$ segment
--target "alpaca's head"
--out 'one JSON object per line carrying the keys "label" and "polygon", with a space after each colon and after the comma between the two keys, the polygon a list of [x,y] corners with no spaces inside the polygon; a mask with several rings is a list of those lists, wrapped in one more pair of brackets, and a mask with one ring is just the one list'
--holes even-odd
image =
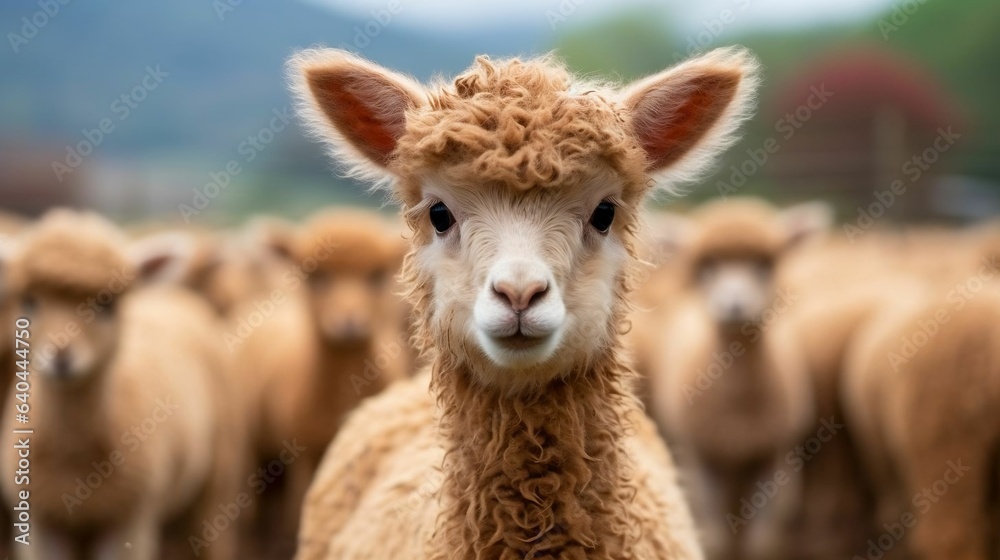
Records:
{"label": "alpaca's head", "polygon": [[293,80],[309,123],[353,174],[391,188],[414,232],[404,274],[413,293],[420,334],[445,355],[470,365],[483,383],[508,387],[541,383],[589,362],[611,348],[622,325],[639,206],[661,177],[668,185],[694,178],[728,144],[739,121],[745,117],[753,95],[755,62],[744,50],[716,51],[620,89],[576,80],[552,58],[498,61],[481,58],[453,81],[426,88],[409,79],[337,50],[308,51],[292,59]]}
{"label": "alpaca's head", "polygon": [[393,277],[398,272],[404,252],[403,241],[395,228],[379,215],[366,211],[322,211],[310,217],[300,228],[288,226],[282,233],[273,227],[267,242],[271,250],[293,265],[292,274],[301,277],[312,314],[315,328],[321,339],[333,348],[346,349],[361,347],[369,343],[384,326],[398,322],[397,298],[393,291]]}
{"label": "alpaca's head", "polygon": [[775,270],[788,252],[806,239],[827,230],[832,222],[832,211],[826,204],[817,202],[807,203],[780,210],[763,201],[752,198],[734,198],[706,203],[687,216],[664,214],[660,220],[659,242],[669,246],[680,258],[677,265],[685,269],[689,286],[701,297],[710,316],[720,325],[737,327],[760,320],[767,309],[771,307],[776,295]]}
{"label": "alpaca's head", "polygon": [[97,215],[66,210],[52,210],[10,242],[7,250],[0,253],[0,265],[15,303],[2,320],[11,323],[20,316],[29,319],[32,342],[32,371],[57,386],[72,387],[94,376],[114,357],[120,337],[122,322],[119,301],[143,282],[156,279],[179,282],[192,253],[185,237],[158,237],[132,242],[117,228]]}

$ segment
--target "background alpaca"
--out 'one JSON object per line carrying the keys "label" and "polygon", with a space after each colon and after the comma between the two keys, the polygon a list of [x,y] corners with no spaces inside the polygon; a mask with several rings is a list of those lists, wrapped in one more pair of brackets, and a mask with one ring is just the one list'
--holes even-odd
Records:
{"label": "background alpaca", "polygon": [[[294,76],[306,115],[354,174],[392,185],[414,235],[403,273],[416,314],[416,341],[432,360],[430,379],[423,376],[363,405],[334,442],[306,503],[299,558],[700,558],[687,510],[677,489],[669,456],[629,393],[630,372],[620,348],[632,272],[639,205],[650,189],[650,173],[675,181],[693,178],[732,139],[733,130],[747,112],[755,83],[755,63],[744,50],[719,50],[620,90],[576,82],[552,59],[494,62],[482,57],[453,83],[428,88],[340,51],[309,51],[293,60]],[[412,491],[423,498],[400,512],[399,500]],[[382,521],[395,512],[397,523]]]}
{"label": "background alpaca", "polygon": [[[195,296],[173,287],[137,287],[137,283],[170,274],[171,264],[162,254],[146,255],[140,246],[130,246],[121,233],[95,215],[53,210],[18,238],[4,262],[13,295],[21,305],[6,321],[25,314],[31,321],[31,335],[36,342],[31,363],[32,485],[33,540],[30,546],[17,546],[19,557],[31,559],[68,558],[157,558],[162,533],[170,522],[180,533],[180,554],[191,555],[190,535],[201,535],[202,523],[214,516],[220,503],[232,499],[238,487],[242,438],[239,414],[230,395],[233,385],[226,357],[221,351],[220,334],[211,309]],[[2,461],[8,473],[16,469],[13,398],[9,398],[5,412]],[[229,530],[198,552],[207,558],[233,558],[236,532]],[[3,479],[4,496],[9,504],[17,501],[13,475]]]}
{"label": "background alpaca", "polygon": [[[687,217],[675,216],[676,273],[685,280],[677,302],[644,321],[658,321],[658,352],[648,359],[649,411],[671,441],[692,484],[690,490],[698,520],[705,532],[703,541],[711,558],[773,558],[782,556],[785,529],[795,512],[799,472],[786,463],[786,455],[802,437],[812,416],[812,391],[795,335],[782,324],[781,314],[796,301],[774,277],[785,255],[807,237],[824,230],[830,223],[829,211],[821,205],[808,204],[780,211],[758,200],[737,198],[705,204]],[[779,470],[790,478],[753,519],[744,518],[742,501],[759,490],[758,483],[772,481]]]}
{"label": "background alpaca", "polygon": [[872,533],[873,490],[863,471],[855,435],[846,420],[841,399],[844,362],[848,350],[856,340],[858,330],[878,309],[885,295],[908,281],[895,264],[901,258],[894,241],[888,244],[876,233],[864,243],[853,244],[842,238],[831,235],[810,245],[809,249],[790,256],[782,273],[782,280],[800,297],[787,314],[788,327],[797,333],[815,394],[815,414],[807,433],[818,434],[826,421],[838,431],[810,453],[802,471],[803,484],[800,519],[787,539],[798,558],[837,560],[857,554]]}
{"label": "background alpaca", "polygon": [[[303,497],[322,455],[346,415],[360,401],[409,374],[408,342],[393,278],[402,260],[402,240],[381,216],[360,210],[317,213],[300,228],[273,222],[255,225],[257,242],[265,252],[257,256],[266,289],[250,291],[256,294],[233,308],[228,317],[230,326],[227,345],[236,353],[237,368],[246,379],[255,459],[266,463],[276,457],[292,442],[303,450],[287,468],[281,491],[268,492],[258,533],[264,543],[277,544],[276,553],[291,546]],[[255,313],[264,314],[261,321],[248,322]]]}
{"label": "background alpaca", "polygon": [[[952,266],[946,273],[938,262],[936,275],[927,273],[928,258],[917,259],[916,274],[910,273],[900,281],[883,284],[882,296],[867,321],[860,326],[848,351],[842,394],[846,416],[861,448],[866,471],[877,493],[877,538],[890,531],[902,531],[907,543],[886,555],[896,558],[949,558],[975,560],[994,558],[1000,547],[996,532],[1000,507],[996,492],[1000,470],[1000,431],[995,412],[1000,401],[1000,333],[996,319],[1000,314],[1000,289],[992,249],[994,241],[974,235],[956,245],[957,238],[937,255]],[[914,266],[913,258],[903,255],[903,268]],[[977,253],[987,258],[969,259]]]}

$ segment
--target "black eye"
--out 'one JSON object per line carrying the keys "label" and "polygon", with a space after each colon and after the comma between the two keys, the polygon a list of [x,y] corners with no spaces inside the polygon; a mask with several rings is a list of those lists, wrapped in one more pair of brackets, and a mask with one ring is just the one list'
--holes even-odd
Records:
{"label": "black eye", "polygon": [[438,233],[446,233],[456,221],[450,211],[444,203],[438,202],[431,207],[429,211],[429,217],[433,226]]}
{"label": "black eye", "polygon": [[611,203],[603,200],[595,209],[590,218],[590,223],[595,229],[601,233],[607,233],[613,222],[615,215],[615,206]]}

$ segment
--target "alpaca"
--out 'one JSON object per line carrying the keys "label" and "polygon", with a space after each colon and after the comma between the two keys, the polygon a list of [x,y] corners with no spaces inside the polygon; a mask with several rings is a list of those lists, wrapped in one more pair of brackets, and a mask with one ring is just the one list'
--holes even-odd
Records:
{"label": "alpaca", "polygon": [[240,472],[240,413],[227,398],[233,389],[214,314],[198,297],[173,286],[142,286],[137,285],[170,274],[173,264],[160,253],[149,255],[127,241],[120,231],[96,215],[53,210],[18,237],[2,262],[12,295],[21,305],[5,321],[24,316],[30,323],[30,424],[14,424],[16,398],[9,396],[4,411],[1,461],[7,471],[1,487],[7,504],[16,504],[23,489],[13,475],[18,463],[16,428],[30,428],[30,497],[32,521],[30,546],[16,546],[19,559],[80,558],[125,558],[151,560],[158,557],[162,533],[168,525],[176,528],[186,557],[193,549],[208,558],[233,558],[235,533],[223,531],[209,543],[196,544],[205,523],[217,516],[219,504],[235,499]]}
{"label": "alpaca", "polygon": [[1000,285],[994,252],[974,261],[959,258],[950,273],[930,277],[910,272],[902,279],[884,283],[883,292],[868,320],[859,329],[845,359],[842,400],[847,422],[857,438],[866,469],[878,499],[875,543],[903,541],[890,555],[900,557],[982,560],[995,557],[1000,547],[997,531],[1000,526],[1000,500],[997,496],[1000,467],[1000,425],[996,412],[1000,406],[1000,331],[996,320],[1000,313]]}
{"label": "alpaca", "polygon": [[[916,293],[910,301],[893,300],[859,333],[858,342],[849,354],[843,398],[850,426],[858,434],[869,475],[878,492],[879,503],[877,524],[881,528],[902,523],[908,535],[905,544],[919,558],[992,559],[997,521],[989,516],[996,508],[990,488],[995,488],[999,434],[989,416],[998,403],[996,346],[1000,339],[994,320],[1000,308],[995,292],[979,294],[975,302],[955,309],[940,294]],[[929,338],[912,359],[905,357],[903,347],[916,336]],[[947,475],[947,493],[937,489],[940,496],[924,492]],[[931,337],[922,329],[929,324],[941,329]]]}
{"label": "alpaca", "polygon": [[[266,537],[282,550],[294,542],[297,519],[307,489],[323,453],[343,421],[344,416],[363,399],[377,393],[392,382],[409,376],[408,336],[402,325],[400,301],[394,292],[393,278],[402,262],[403,241],[382,217],[360,209],[317,212],[301,228],[272,222],[254,225],[262,253],[257,258],[270,259],[272,264],[262,264],[270,289],[235,307],[228,317],[233,329],[227,337],[236,357],[237,367],[247,380],[256,460],[266,462],[278,457],[291,441],[303,450],[285,470],[283,491],[279,492],[282,504],[266,504],[261,522],[266,527],[274,527],[275,535]],[[253,321],[254,314],[264,314],[263,320]]]}
{"label": "alpaca", "polygon": [[782,279],[800,298],[787,314],[788,327],[798,333],[815,396],[815,410],[808,433],[817,435],[826,422],[836,427],[836,433],[825,437],[821,448],[810,452],[802,470],[803,482],[800,519],[788,541],[797,558],[820,560],[841,560],[857,553],[872,534],[873,491],[864,474],[855,435],[847,424],[840,396],[846,353],[857,337],[857,332],[878,308],[886,292],[898,281],[907,281],[900,274],[892,253],[885,250],[884,241],[873,236],[853,245],[839,236],[830,236],[791,256],[782,271]]}
{"label": "alpaca", "polygon": [[[28,224],[28,220],[17,215],[0,211],[0,261],[10,250],[12,239]],[[0,556],[9,557],[9,543],[13,542],[10,530],[12,522],[6,508],[0,514]],[[9,288],[4,280],[0,277],[0,318],[5,318],[13,316],[13,308],[15,304],[9,293]],[[4,375],[0,376],[0,403],[6,402],[8,390],[13,381],[14,369],[7,367]],[[14,322],[5,320],[0,327],[0,338],[4,341],[14,341]],[[15,361],[12,353],[14,348],[12,343],[4,343],[0,348],[0,363],[10,364]]]}
{"label": "alpaca", "polygon": [[327,452],[305,503],[298,559],[702,558],[687,507],[679,490],[669,455],[629,389],[633,376],[621,346],[637,259],[635,241],[640,204],[662,177],[669,185],[696,178],[733,139],[736,126],[748,115],[756,82],[756,63],[745,50],[723,48],[620,89],[576,80],[553,58],[498,60],[482,57],[452,82],[427,87],[340,50],[314,50],[301,53],[290,63],[302,113],[351,173],[392,191],[413,233],[402,273],[415,314],[415,342],[430,362],[429,371],[365,403],[353,414]]}
{"label": "alpaca", "polygon": [[[789,464],[787,455],[803,437],[811,415],[811,389],[795,334],[783,324],[782,316],[798,297],[776,283],[773,276],[787,253],[808,237],[829,227],[829,211],[823,204],[806,204],[780,211],[757,199],[734,198],[710,202],[696,209],[690,217],[676,217],[677,271],[686,280],[685,289],[672,311],[658,319],[659,352],[649,360],[649,411],[677,451],[680,464],[692,480],[692,500],[709,558],[771,558],[781,556],[785,530],[797,506],[798,465]],[[770,483],[779,471],[786,473],[781,490],[755,515],[746,514],[743,500],[749,500],[761,484]]]}
{"label": "alpaca", "polygon": [[255,219],[241,230],[227,231],[218,231],[189,226],[185,227],[175,227],[158,224],[143,224],[129,231],[132,238],[144,247],[146,253],[176,254],[183,253],[183,258],[176,261],[172,282],[183,285],[204,297],[216,310],[220,316],[226,316],[236,305],[265,290],[266,284],[261,278],[266,276],[266,271],[261,270],[267,259],[261,257],[264,252],[256,250],[261,244],[256,242],[277,220]]}

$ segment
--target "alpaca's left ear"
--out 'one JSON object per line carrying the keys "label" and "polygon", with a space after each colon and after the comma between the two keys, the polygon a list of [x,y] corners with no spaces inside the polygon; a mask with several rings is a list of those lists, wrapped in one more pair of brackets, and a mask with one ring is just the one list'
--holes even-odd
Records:
{"label": "alpaca's left ear", "polygon": [[151,235],[131,242],[128,248],[128,257],[136,268],[138,280],[145,282],[183,283],[191,276],[195,262],[196,242],[191,235],[179,232],[167,232]]}
{"label": "alpaca's left ear", "polygon": [[299,103],[299,111],[315,134],[329,145],[334,158],[348,167],[349,174],[381,183],[390,178],[389,167],[398,141],[405,131],[407,110],[424,105],[426,97],[421,86],[409,78],[382,68],[348,52],[334,49],[317,49],[300,52],[289,61],[290,80]]}
{"label": "alpaca's left ear", "polygon": [[779,221],[785,231],[786,239],[786,246],[791,247],[797,245],[810,238],[826,232],[832,228],[835,220],[833,208],[829,204],[819,201],[814,201],[791,206],[781,211],[779,215]]}
{"label": "alpaca's left ear", "polygon": [[630,85],[624,92],[624,105],[630,116],[633,132],[647,155],[648,173],[665,175],[670,185],[694,180],[711,165],[715,157],[735,141],[735,133],[740,123],[750,115],[758,82],[756,60],[747,50],[740,48],[718,49]]}

